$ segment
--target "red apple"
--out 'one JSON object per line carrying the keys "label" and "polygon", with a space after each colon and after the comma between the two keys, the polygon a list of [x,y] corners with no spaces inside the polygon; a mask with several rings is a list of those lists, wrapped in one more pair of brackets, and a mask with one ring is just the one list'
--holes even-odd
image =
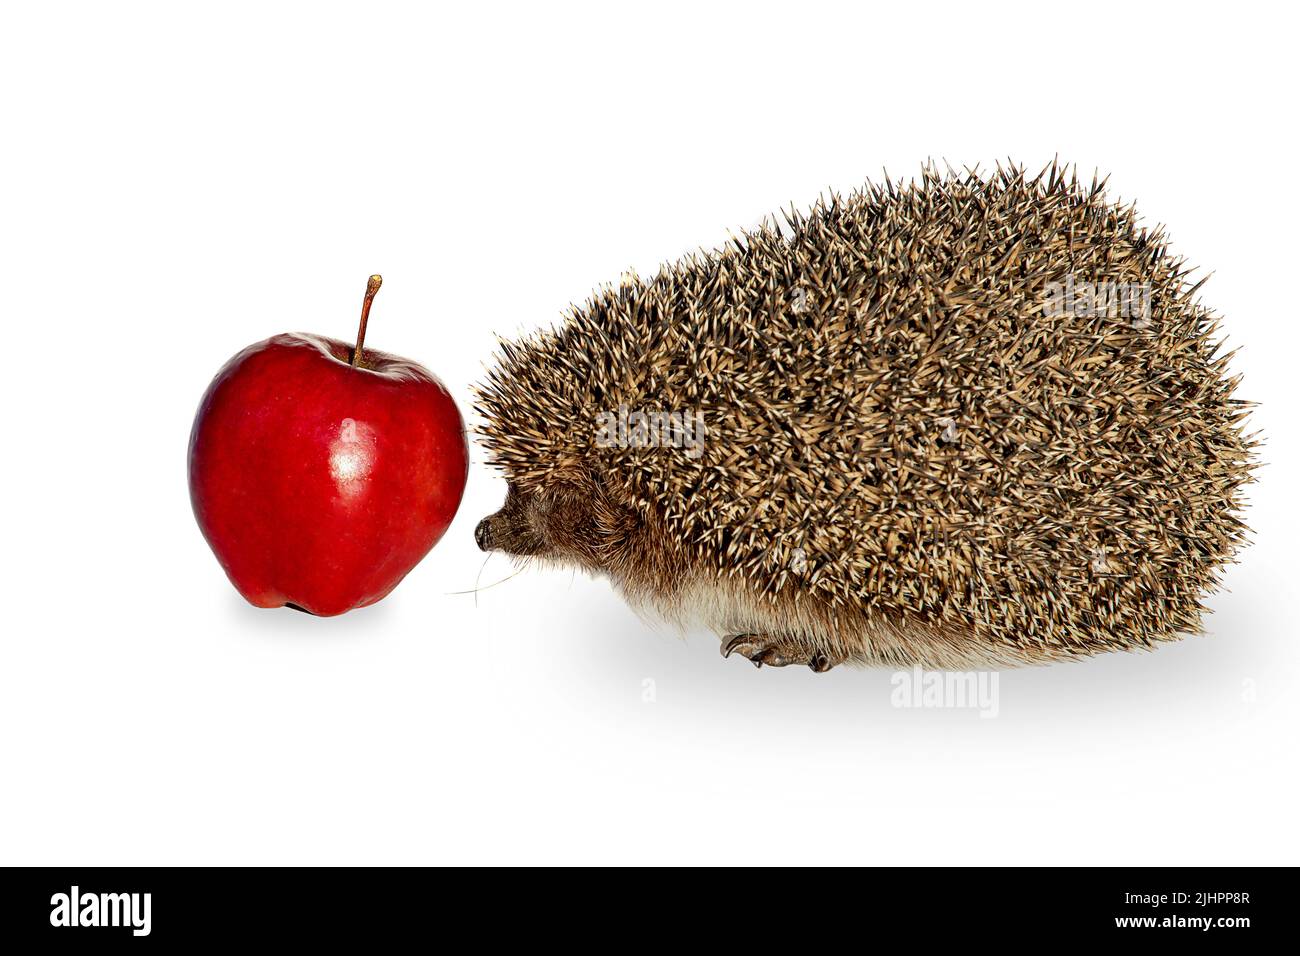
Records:
{"label": "red apple", "polygon": [[440,539],[456,513],[467,478],[468,454],[462,417],[444,385],[424,367],[403,358],[362,348],[370,305],[382,279],[370,277],[356,347],[333,339],[299,333],[281,334],[242,350],[219,371],[200,403],[189,443],[189,481],[192,504],[199,526],[234,586],[251,604],[261,607],[293,606],[324,617],[372,604],[386,596]]}

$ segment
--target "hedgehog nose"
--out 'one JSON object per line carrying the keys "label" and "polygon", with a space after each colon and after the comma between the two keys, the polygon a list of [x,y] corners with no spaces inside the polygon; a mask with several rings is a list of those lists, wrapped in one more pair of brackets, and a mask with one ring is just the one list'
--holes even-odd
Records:
{"label": "hedgehog nose", "polygon": [[492,549],[492,541],[490,525],[490,518],[485,518],[478,523],[475,532],[475,540],[479,548],[484,551],[488,551]]}

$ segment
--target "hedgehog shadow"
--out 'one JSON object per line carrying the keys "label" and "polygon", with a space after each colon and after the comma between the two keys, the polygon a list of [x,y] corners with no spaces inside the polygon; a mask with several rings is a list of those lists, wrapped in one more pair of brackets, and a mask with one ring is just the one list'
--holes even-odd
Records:
{"label": "hedgehog shadow", "polygon": [[[587,677],[613,689],[652,682],[657,702],[691,711],[692,718],[732,721],[742,718],[766,725],[779,720],[788,731],[852,736],[855,729],[923,723],[945,726],[977,717],[970,710],[895,707],[894,690],[908,672],[843,666],[823,675],[802,667],[754,669],[746,660],[720,658],[718,636],[698,628],[683,635],[675,629],[611,607],[573,630],[573,651],[587,660]],[[1256,681],[1267,673],[1268,656],[1259,636],[1265,624],[1250,599],[1229,596],[1206,620],[1206,632],[1145,651],[1120,651],[1070,662],[1000,670],[998,676],[998,720],[975,722],[984,728],[1016,722],[1036,731],[1045,725],[1078,727],[1102,714],[1106,725],[1118,720],[1168,720],[1185,716],[1197,723],[1219,711],[1235,715]]]}

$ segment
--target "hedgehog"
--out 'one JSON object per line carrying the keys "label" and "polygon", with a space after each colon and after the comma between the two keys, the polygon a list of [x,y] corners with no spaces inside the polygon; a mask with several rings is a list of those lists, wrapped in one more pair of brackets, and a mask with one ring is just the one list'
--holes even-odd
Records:
{"label": "hedgehog", "polygon": [[479,440],[508,483],[504,505],[475,528],[480,548],[604,575],[635,606],[681,624],[701,624],[720,635],[722,656],[739,655],[759,666],[805,664],[820,673],[840,664],[963,670],[1066,661],[1113,650],[1149,649],[1201,629],[1202,602],[1249,534],[1239,514],[1258,442],[1244,431],[1250,403],[1237,398],[1214,314],[1200,303],[1186,263],[1169,252],[1164,229],[1141,226],[1134,207],[1108,201],[1105,184],[1054,162],[1035,176],[1013,162],[986,173],[925,165],[919,179],[869,183],[848,195],[824,193],[807,212],[782,212],[716,250],[693,253],[646,279],[631,274],[570,309],[556,326],[500,346],[475,399]]}

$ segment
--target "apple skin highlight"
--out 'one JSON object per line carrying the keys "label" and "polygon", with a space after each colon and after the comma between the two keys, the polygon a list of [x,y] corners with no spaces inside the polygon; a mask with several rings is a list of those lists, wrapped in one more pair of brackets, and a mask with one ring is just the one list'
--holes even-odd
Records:
{"label": "apple skin highlight", "polygon": [[433,373],[408,360],[366,348],[352,366],[353,347],[341,341],[302,333],[281,334],[242,350],[221,369],[202,398],[191,433],[188,462],[190,497],[199,527],[235,588],[253,605],[266,608],[292,605],[319,616],[330,616],[375,603],[387,595],[442,537],[457,511],[467,478],[468,454],[463,419],[451,395]]}

